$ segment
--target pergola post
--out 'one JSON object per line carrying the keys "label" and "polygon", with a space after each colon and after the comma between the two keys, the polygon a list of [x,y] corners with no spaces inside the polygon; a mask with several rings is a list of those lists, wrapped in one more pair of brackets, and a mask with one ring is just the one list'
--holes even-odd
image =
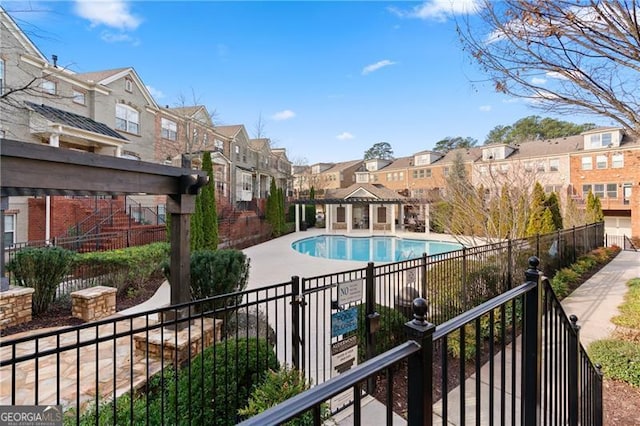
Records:
{"label": "pergola post", "polygon": [[[5,277],[5,251],[4,240],[0,240],[0,292],[9,291],[9,281],[8,277]],[[4,213],[8,208],[8,198],[10,197],[2,196],[0,198],[0,236],[4,237]]]}
{"label": "pergola post", "polygon": [[352,232],[353,220],[353,204],[347,204],[346,207],[346,226],[347,226],[346,230],[347,234]]}
{"label": "pergola post", "polygon": [[391,211],[391,218],[390,229],[392,234],[395,234],[396,232],[395,219],[396,219],[395,214],[395,206],[396,205],[392,204],[388,206]]}
{"label": "pergola post", "polygon": [[300,232],[300,204],[295,204],[295,232]]}
{"label": "pergola post", "polygon": [[191,301],[190,286],[190,221],[191,215],[195,210],[195,201],[196,195],[188,194],[178,194],[167,197],[167,211],[171,216],[171,222],[170,285],[171,289],[170,298],[170,304],[174,305]]}
{"label": "pergola post", "polygon": [[374,227],[374,215],[375,211],[374,204],[371,203],[368,205],[369,209],[369,232],[372,233],[373,233]]}
{"label": "pergola post", "polygon": [[424,223],[425,231],[424,229],[425,234],[429,234],[430,232],[429,226],[430,218],[430,208],[429,204],[425,204],[424,207],[425,211],[424,218]]}

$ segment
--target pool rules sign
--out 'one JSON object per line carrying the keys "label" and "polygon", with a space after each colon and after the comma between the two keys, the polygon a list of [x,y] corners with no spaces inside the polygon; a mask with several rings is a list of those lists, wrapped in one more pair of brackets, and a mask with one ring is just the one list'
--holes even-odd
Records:
{"label": "pool rules sign", "polygon": [[[332,378],[347,371],[354,367],[357,363],[358,348],[357,343],[357,336],[352,336],[331,345],[331,360]],[[350,403],[353,398],[353,389],[349,389],[331,399],[331,410],[334,411]]]}

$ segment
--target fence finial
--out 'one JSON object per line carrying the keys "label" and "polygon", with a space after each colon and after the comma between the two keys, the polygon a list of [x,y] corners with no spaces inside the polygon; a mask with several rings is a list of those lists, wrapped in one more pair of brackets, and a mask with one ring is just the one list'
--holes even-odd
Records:
{"label": "fence finial", "polygon": [[539,272],[538,267],[540,263],[539,258],[535,256],[531,256],[528,260],[528,268],[525,272],[525,279],[528,281],[533,281],[538,282],[539,278]]}
{"label": "fence finial", "polygon": [[422,325],[426,324],[426,316],[428,309],[428,305],[427,301],[423,298],[415,298],[412,303],[413,307],[413,317],[414,315],[413,323]]}

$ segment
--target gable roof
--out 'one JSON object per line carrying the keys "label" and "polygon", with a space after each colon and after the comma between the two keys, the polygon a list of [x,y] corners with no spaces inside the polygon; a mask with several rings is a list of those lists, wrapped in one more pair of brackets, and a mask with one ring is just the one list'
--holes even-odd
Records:
{"label": "gable roof", "polygon": [[133,67],[125,67],[121,68],[76,74],[75,77],[78,79],[106,86],[113,82],[123,78],[129,75],[136,84],[141,92],[147,103],[158,110],[160,108],[141,79]]}
{"label": "gable roof", "polygon": [[35,56],[46,63],[48,62],[45,56],[35,45],[29,38],[22,30],[15,21],[5,10],[1,5],[0,8],[0,22],[3,22],[9,31],[18,41],[22,45],[26,51]]}
{"label": "gable roof", "polygon": [[[369,198],[385,200],[406,201],[410,199],[402,195],[397,192],[386,187],[380,184],[362,183],[357,183],[346,188],[334,189],[326,189],[325,199],[342,199],[346,200],[350,198]],[[363,195],[367,193],[371,195],[369,196]]]}
{"label": "gable roof", "polygon": [[258,138],[256,139],[250,139],[249,141],[249,145],[251,149],[258,151],[258,150],[269,149],[270,147],[270,140],[267,138]]}
{"label": "gable roof", "polygon": [[321,172],[322,173],[334,173],[342,171],[351,167],[356,166],[364,162],[362,161],[364,160],[353,160],[351,161],[341,162],[333,164],[333,166]]}
{"label": "gable roof", "polygon": [[84,81],[89,82],[104,84],[103,82],[111,77],[129,69],[130,68],[125,67],[121,68],[83,73],[78,73],[74,76],[77,78]]}
{"label": "gable roof", "polygon": [[214,130],[224,136],[229,138],[233,138],[242,130],[244,126],[242,125],[226,125],[224,126],[216,126],[215,125]]}
{"label": "gable roof", "polygon": [[129,141],[113,129],[103,123],[97,122],[90,118],[42,104],[40,105],[28,101],[25,102],[28,107],[48,120],[53,122],[107,136],[125,141]]}

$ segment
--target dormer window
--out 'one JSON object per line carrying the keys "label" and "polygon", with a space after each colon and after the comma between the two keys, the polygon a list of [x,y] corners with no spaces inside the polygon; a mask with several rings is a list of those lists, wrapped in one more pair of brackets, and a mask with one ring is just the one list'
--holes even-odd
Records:
{"label": "dormer window", "polygon": [[599,148],[607,147],[612,145],[612,133],[603,133],[601,134],[594,134],[590,136],[590,148],[594,149]]}

